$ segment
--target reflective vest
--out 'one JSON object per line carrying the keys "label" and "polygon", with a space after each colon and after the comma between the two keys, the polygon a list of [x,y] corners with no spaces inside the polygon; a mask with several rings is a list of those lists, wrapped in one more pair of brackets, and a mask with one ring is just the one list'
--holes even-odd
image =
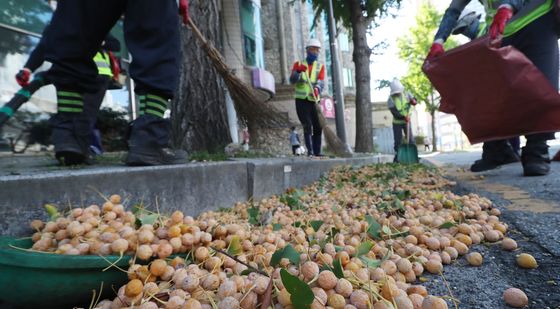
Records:
{"label": "reflective vest", "polygon": [[110,59],[107,53],[103,52],[97,52],[93,59],[98,69],[98,74],[101,75],[106,75],[110,77],[114,77],[111,68]]}
{"label": "reflective vest", "polygon": [[[393,97],[393,102],[394,100],[395,107],[399,113],[403,116],[408,116],[410,113],[410,109],[411,107],[409,103],[409,99],[407,95],[403,93],[402,93],[397,96]],[[400,120],[393,117],[393,123],[398,124],[403,124],[407,122],[404,120]]]}
{"label": "reflective vest", "polygon": [[[308,79],[308,65],[306,61],[299,61],[298,65],[302,64],[306,66],[305,72],[300,72],[300,80],[295,85],[295,99],[303,99],[315,102],[314,93],[312,88],[309,84]],[[315,85],[318,79],[318,76],[323,66],[317,61],[313,61],[310,79],[311,85]]]}
{"label": "reflective vest", "polygon": [[[535,20],[549,12],[553,7],[553,0],[533,0],[527,2],[512,18],[506,25],[503,35],[505,37],[511,36]],[[498,1],[496,0],[484,0],[483,3],[486,13],[486,24],[491,25],[494,16],[499,6]]]}

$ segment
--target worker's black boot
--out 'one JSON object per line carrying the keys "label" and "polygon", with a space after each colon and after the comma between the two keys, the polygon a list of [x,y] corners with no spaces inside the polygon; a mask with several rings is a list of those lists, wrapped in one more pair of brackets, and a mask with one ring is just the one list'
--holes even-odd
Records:
{"label": "worker's black boot", "polygon": [[53,116],[49,121],[52,128],[52,142],[54,146],[56,159],[63,165],[72,166],[70,165],[89,164],[94,163],[91,151],[89,147],[91,139],[90,130],[90,124],[89,120],[85,115],[81,114],[76,115],[60,113]]}
{"label": "worker's black boot", "polygon": [[321,152],[322,136],[321,134],[314,134],[312,137],[312,142],[313,152],[314,156],[322,156]]}
{"label": "worker's black boot", "polygon": [[129,151],[125,162],[127,165],[136,166],[167,165],[186,163],[187,157],[187,153],[182,150],[174,150],[168,147],[170,127],[169,120],[147,114],[140,117],[133,122],[128,143],[129,143]]}
{"label": "worker's black boot", "polygon": [[522,150],[522,162],[523,166],[524,176],[542,176],[547,175],[550,171],[550,159],[548,151],[548,146],[545,140],[539,141],[533,141],[529,140],[526,145]]}
{"label": "worker's black boot", "polygon": [[509,143],[505,140],[486,142],[483,144],[483,148],[482,159],[477,160],[471,165],[470,170],[473,172],[481,172],[494,169],[502,165],[517,162],[521,159],[517,156],[514,152]]}
{"label": "worker's black boot", "polygon": [[62,87],[57,86],[57,113],[49,121],[52,128],[52,140],[55,150],[55,155],[58,161],[63,165],[70,165],[89,164],[93,163],[91,152],[89,146],[92,139],[91,130],[91,120],[84,111],[84,101],[82,93]]}

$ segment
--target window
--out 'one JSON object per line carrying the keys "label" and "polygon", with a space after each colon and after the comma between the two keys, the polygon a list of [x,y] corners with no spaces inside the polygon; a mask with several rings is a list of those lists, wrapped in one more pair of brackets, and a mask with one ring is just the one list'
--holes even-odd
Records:
{"label": "window", "polygon": [[354,83],[353,72],[351,69],[343,68],[343,81],[344,87],[354,88]]}
{"label": "window", "polygon": [[347,33],[341,32],[339,32],[338,36],[340,48],[340,51],[348,52],[350,50],[349,47],[349,41]]}
{"label": "window", "polygon": [[260,0],[241,0],[241,23],[243,38],[244,53],[246,65],[260,68],[264,68],[264,47],[262,34],[261,21]]}

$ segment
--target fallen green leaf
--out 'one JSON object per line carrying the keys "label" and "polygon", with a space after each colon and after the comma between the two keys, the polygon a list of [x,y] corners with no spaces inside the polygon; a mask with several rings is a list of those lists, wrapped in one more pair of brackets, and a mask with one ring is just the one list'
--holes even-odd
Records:
{"label": "fallen green leaf", "polygon": [[316,232],[317,232],[323,224],[324,222],[325,221],[317,220],[316,221],[312,221],[311,220],[310,225],[314,230]]}
{"label": "fallen green leaf", "polygon": [[374,244],[374,243],[370,241],[366,241],[366,242],[360,244],[357,249],[355,255],[357,257],[359,257],[368,253],[373,248]]}
{"label": "fallen green leaf", "polygon": [[290,293],[290,298],[294,309],[309,309],[311,304],[314,300],[315,297],[313,292],[309,286],[304,282],[299,279],[295,276],[291,275],[287,270],[281,268],[280,273],[282,282],[287,291]]}

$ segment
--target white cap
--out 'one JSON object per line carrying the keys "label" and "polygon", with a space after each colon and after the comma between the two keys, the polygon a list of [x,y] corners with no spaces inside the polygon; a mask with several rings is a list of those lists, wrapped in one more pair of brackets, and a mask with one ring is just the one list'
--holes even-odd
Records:
{"label": "white cap", "polygon": [[310,39],[307,44],[306,47],[306,48],[310,47],[314,47],[321,48],[321,42],[317,39]]}
{"label": "white cap", "polygon": [[400,81],[396,78],[394,78],[392,82],[391,80],[390,87],[390,91],[391,89],[390,95],[391,95],[404,92],[404,87]]}

